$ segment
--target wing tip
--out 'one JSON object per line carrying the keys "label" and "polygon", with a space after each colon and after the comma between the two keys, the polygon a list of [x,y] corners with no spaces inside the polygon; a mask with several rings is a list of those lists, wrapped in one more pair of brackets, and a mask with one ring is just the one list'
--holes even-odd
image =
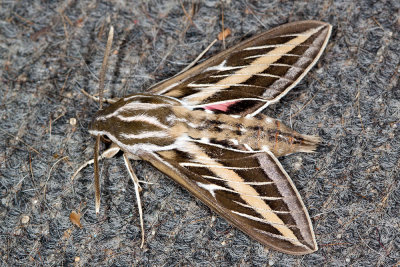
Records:
{"label": "wing tip", "polygon": [[302,246],[294,246],[291,248],[277,248],[275,247],[276,250],[284,253],[298,256],[310,254],[315,252],[319,249],[315,239],[313,239],[311,243],[302,243]]}
{"label": "wing tip", "polygon": [[316,242],[314,235],[313,238],[311,242],[312,243],[305,244],[307,248],[308,249],[305,249],[303,253],[299,254],[300,255],[304,255],[313,253],[317,251],[318,251],[318,246]]}
{"label": "wing tip", "polygon": [[313,253],[317,251],[318,251],[318,246],[316,242],[314,241],[316,240],[312,240],[315,242],[312,244],[308,244],[308,249],[306,249],[302,252],[301,252],[297,255],[305,255]]}

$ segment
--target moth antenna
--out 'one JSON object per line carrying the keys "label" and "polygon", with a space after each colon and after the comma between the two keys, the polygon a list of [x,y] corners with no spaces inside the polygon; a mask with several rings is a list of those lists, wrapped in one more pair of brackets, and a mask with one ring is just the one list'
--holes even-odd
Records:
{"label": "moth antenna", "polygon": [[102,64],[100,72],[99,91],[99,99],[100,105],[99,109],[102,109],[103,95],[104,90],[105,76],[107,68],[108,60],[112,44],[114,32],[114,29],[112,25],[110,28],[110,30],[108,36],[107,45],[106,43],[106,48]]}
{"label": "moth antenna", "polygon": [[[100,72],[99,91],[99,109],[102,109],[103,95],[105,76],[107,68],[108,59],[112,44],[114,29],[112,25],[109,32],[107,43],[105,52]],[[100,208],[100,192],[99,169],[99,164],[98,160],[100,140],[100,135],[96,135],[96,141],[94,151],[94,175],[95,197],[95,204],[96,214],[99,214]]]}

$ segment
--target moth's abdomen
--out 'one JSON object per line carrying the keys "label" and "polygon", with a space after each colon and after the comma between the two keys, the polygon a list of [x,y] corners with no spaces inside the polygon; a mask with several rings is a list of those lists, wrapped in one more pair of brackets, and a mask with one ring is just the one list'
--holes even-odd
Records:
{"label": "moth's abdomen", "polygon": [[288,127],[278,120],[270,118],[264,115],[258,115],[258,118],[254,118],[256,123],[249,127],[252,134],[247,139],[253,149],[258,150],[269,150],[277,157],[299,152],[313,152],[320,141],[320,138],[316,136],[304,135],[297,132]]}
{"label": "moth's abdomen", "polygon": [[189,137],[211,144],[247,151],[270,151],[277,156],[282,156],[297,152],[310,152],[314,151],[320,139],[318,137],[300,134],[286,126],[278,120],[262,115],[255,117],[244,117],[210,113],[200,110],[190,112],[183,112],[183,107],[173,108],[181,118],[185,118],[187,122],[185,130],[180,133],[185,132]]}

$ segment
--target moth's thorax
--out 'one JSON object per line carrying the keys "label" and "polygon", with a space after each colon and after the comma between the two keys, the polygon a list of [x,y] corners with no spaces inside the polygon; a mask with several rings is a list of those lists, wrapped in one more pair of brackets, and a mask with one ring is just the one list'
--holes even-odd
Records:
{"label": "moth's thorax", "polygon": [[162,150],[169,147],[175,142],[174,138],[170,136],[169,129],[174,126],[177,120],[172,109],[173,106],[180,105],[177,100],[167,97],[148,94],[133,94],[122,99],[102,110],[97,113],[90,127],[89,132],[93,135],[105,135],[123,150],[137,155],[139,151],[144,150],[152,151],[157,150]]}
{"label": "moth's thorax", "polygon": [[319,141],[319,138],[300,134],[294,131],[277,120],[260,114],[254,117],[243,117],[235,115],[216,114],[202,110],[191,111],[181,106],[173,108],[177,118],[181,118],[180,124],[171,129],[171,135],[178,136],[184,132],[190,137],[200,141],[246,151],[264,151],[269,150],[277,156],[281,156],[297,152],[309,152],[314,150],[316,145]]}

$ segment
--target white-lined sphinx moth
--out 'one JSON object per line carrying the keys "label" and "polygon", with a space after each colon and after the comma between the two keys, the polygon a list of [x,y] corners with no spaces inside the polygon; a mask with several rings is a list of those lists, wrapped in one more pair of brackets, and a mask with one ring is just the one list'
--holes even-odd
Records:
{"label": "white-lined sphinx moth", "polygon": [[283,125],[280,121],[260,114],[267,106],[278,101],[305,76],[321,55],[328,41],[331,31],[330,24],[317,21],[301,21],[280,26],[249,39],[164,82],[158,84],[150,89],[149,93],[132,94],[119,100],[97,113],[89,130],[90,134],[98,137],[106,135],[114,145],[102,155],[110,158],[120,150],[124,151],[124,159],[132,178],[137,179],[130,165],[128,157],[147,161],[183,186],[216,212],[238,228],[263,244],[285,253],[301,255],[317,251],[317,246],[311,222],[307,211],[296,188],[276,157],[298,152],[312,152],[320,141],[318,137],[300,134]]}

